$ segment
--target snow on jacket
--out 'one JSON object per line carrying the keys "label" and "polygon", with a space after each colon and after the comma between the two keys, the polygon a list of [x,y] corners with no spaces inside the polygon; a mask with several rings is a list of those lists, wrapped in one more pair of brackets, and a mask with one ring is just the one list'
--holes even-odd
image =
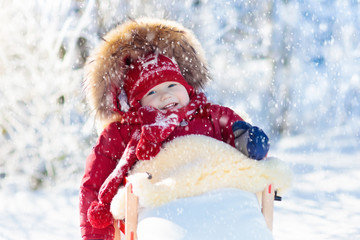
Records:
{"label": "snow on jacket", "polygon": [[[99,190],[102,184],[109,175],[114,170],[126,147],[129,140],[134,132],[139,126],[124,124],[117,122],[113,122],[104,130],[100,136],[97,144],[87,159],[85,173],[81,183],[80,194],[80,213],[81,217],[80,221],[83,239],[93,239],[98,238],[113,239],[114,226],[110,226],[104,229],[97,229],[92,227],[87,218],[87,211],[92,201],[97,200]],[[210,111],[211,115],[210,119],[202,117],[198,114],[191,120],[176,127],[169,137],[166,142],[170,141],[178,137],[191,134],[204,135],[224,142],[234,146],[234,136],[232,132],[232,125],[235,121],[244,120],[229,108],[213,104]]]}

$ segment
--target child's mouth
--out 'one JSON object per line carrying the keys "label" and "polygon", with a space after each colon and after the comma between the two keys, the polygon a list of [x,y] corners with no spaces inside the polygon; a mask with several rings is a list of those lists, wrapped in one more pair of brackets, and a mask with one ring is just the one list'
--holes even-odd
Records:
{"label": "child's mouth", "polygon": [[160,109],[162,110],[167,110],[173,108],[174,108],[179,104],[177,103],[171,103],[166,105],[162,108]]}

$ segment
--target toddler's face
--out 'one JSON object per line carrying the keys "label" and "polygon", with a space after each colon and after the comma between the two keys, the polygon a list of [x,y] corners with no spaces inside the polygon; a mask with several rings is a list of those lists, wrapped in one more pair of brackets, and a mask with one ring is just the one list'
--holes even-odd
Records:
{"label": "toddler's face", "polygon": [[172,109],[179,109],[187,105],[190,101],[188,93],[184,86],[177,82],[172,82],[164,82],[154,87],[146,93],[140,102],[142,106],[151,106],[160,110],[165,111]]}

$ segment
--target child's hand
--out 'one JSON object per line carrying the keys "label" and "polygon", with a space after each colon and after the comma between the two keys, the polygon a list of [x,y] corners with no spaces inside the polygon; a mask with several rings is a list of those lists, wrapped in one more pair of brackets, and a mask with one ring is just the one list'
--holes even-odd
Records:
{"label": "child's hand", "polygon": [[232,128],[235,138],[235,147],[244,154],[249,157],[253,159],[260,160],[264,158],[267,154],[270,146],[268,137],[263,131],[263,130],[255,126],[250,125],[250,124],[243,121],[238,121],[233,124]]}

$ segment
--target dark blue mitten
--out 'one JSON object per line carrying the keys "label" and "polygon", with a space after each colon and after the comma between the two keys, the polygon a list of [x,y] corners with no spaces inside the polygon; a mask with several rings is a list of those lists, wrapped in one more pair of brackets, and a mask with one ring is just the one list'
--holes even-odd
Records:
{"label": "dark blue mitten", "polygon": [[255,126],[250,125],[250,124],[243,121],[238,121],[233,124],[232,128],[235,138],[235,147],[244,154],[249,157],[253,159],[260,160],[264,158],[267,154],[269,150],[270,145],[268,136],[264,132],[263,130]]}

